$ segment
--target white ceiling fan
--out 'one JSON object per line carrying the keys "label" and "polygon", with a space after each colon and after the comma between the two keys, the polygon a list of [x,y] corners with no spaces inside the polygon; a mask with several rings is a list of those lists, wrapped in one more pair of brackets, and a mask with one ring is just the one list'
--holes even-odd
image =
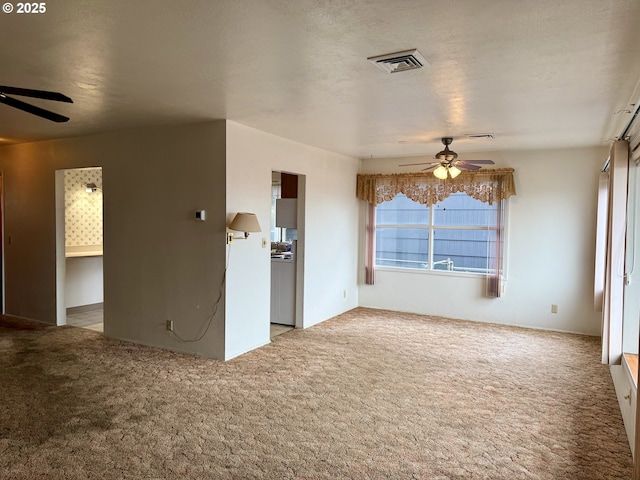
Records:
{"label": "white ceiling fan", "polygon": [[444,150],[437,153],[434,157],[437,160],[433,162],[425,162],[410,164],[404,164],[399,166],[404,167],[423,165],[427,166],[420,171],[428,171],[433,170],[434,175],[441,179],[445,179],[449,176],[453,178],[457,177],[461,172],[461,170],[480,170],[482,164],[494,164],[493,160],[458,160],[458,154],[448,148],[453,141],[453,137],[443,137],[441,140],[445,146]]}

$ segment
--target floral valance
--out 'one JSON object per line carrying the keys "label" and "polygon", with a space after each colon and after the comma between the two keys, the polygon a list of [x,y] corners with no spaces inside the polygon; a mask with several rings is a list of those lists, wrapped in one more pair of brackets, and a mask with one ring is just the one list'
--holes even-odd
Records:
{"label": "floral valance", "polygon": [[503,169],[484,169],[476,171],[464,171],[454,179],[450,178],[443,180],[437,178],[430,172],[425,172],[401,174],[359,174],[357,178],[357,198],[364,200],[374,205],[393,199],[397,195],[402,193],[412,200],[428,206],[432,205],[449,197],[452,193],[463,192],[476,199],[489,204],[500,201],[516,194],[512,167]]}

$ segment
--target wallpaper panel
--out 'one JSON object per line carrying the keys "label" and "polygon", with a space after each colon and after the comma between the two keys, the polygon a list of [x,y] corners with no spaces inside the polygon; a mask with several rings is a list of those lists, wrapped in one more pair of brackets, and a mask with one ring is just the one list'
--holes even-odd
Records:
{"label": "wallpaper panel", "polygon": [[[88,169],[81,169],[65,170],[64,174],[65,192],[65,246],[79,246],[102,245],[103,241],[103,221],[102,202],[103,198],[102,183],[102,168],[92,168]],[[98,189],[91,193],[86,192],[86,183],[95,183]]]}

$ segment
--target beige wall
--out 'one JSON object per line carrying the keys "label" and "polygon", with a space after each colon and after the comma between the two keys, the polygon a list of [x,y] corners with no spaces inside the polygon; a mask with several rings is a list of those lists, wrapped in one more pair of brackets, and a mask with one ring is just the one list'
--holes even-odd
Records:
{"label": "beige wall", "polygon": [[[104,209],[104,282],[105,332],[107,336],[218,358],[230,358],[269,342],[270,262],[268,249],[261,248],[261,238],[268,235],[272,169],[304,174],[306,189],[306,253],[301,273],[305,276],[305,289],[301,303],[303,328],[324,320],[358,305],[357,270],[358,204],[353,191],[359,160],[276,137],[225,120],[196,125],[138,129],[73,139],[0,147],[0,166],[5,182],[5,230],[12,243],[6,246],[6,313],[55,324],[57,311],[64,312],[61,290],[56,291],[56,276],[64,279],[64,248],[56,253],[56,235],[64,241],[64,227],[56,233],[56,170],[94,166],[102,166]],[[225,293],[205,337],[196,343],[182,342],[165,330],[166,319],[173,320],[176,332],[187,341],[204,333],[223,279],[226,256],[225,234],[227,222],[235,211],[256,211],[265,231],[233,244]],[[207,222],[194,221],[195,209],[207,209]]]}
{"label": "beige wall", "polygon": [[[147,128],[72,139],[0,147],[0,168],[4,184],[5,268],[6,313],[55,324],[60,294],[55,285],[64,261],[56,263],[56,170],[93,166],[103,167],[105,332],[108,336],[218,358],[231,358],[269,341],[269,249],[261,249],[261,237],[268,237],[271,170],[288,171],[305,176],[305,248],[303,266],[305,288],[302,300],[303,328],[359,305],[592,334],[599,333],[599,314],[592,311],[592,292],[596,178],[607,149],[582,149],[484,153],[477,156],[494,158],[500,166],[515,167],[518,194],[510,203],[509,252],[506,295],[500,299],[484,299],[481,279],[379,271],[375,288],[357,284],[358,239],[362,234],[354,191],[358,160],[304,145],[224,120],[187,126]],[[197,338],[205,329],[223,278],[226,257],[225,224],[237,211],[255,211],[265,230],[233,245],[225,294],[204,338],[194,343],[180,341],[165,330],[165,320],[173,319],[177,333],[187,340]],[[396,172],[401,159],[364,160],[364,172]],[[194,211],[207,209],[207,222],[195,222]],[[559,304],[559,314],[550,314],[550,304]],[[548,176],[560,164],[564,174]]]}
{"label": "beige wall", "polygon": [[231,358],[269,342],[270,306],[270,249],[261,247],[261,237],[269,238],[272,171],[282,171],[302,175],[304,186],[299,192],[299,203],[303,206],[304,216],[298,230],[299,246],[303,238],[304,250],[299,252],[298,275],[304,278],[304,292],[297,292],[299,314],[296,324],[297,328],[306,328],[358,306],[357,267],[359,230],[358,219],[358,201],[355,195],[356,177],[360,160],[282,138],[232,122],[227,122],[227,219],[229,223],[237,211],[256,212],[263,231],[251,235],[248,240],[235,241],[231,248],[226,288],[226,358]]}
{"label": "beige wall", "polygon": [[[0,147],[0,167],[4,183],[5,271],[6,313],[56,324],[56,253],[55,170],[92,166],[103,166],[104,198],[104,261],[105,331],[108,336],[219,358],[224,358],[224,299],[207,333],[201,341],[193,343],[181,342],[165,330],[165,320],[174,320],[176,330],[184,339],[191,339],[203,332],[217,295],[224,270],[225,256],[225,121],[217,121],[198,125],[138,129],[80,138]],[[207,209],[208,222],[195,222],[195,209]]]}
{"label": "beige wall", "polygon": [[[508,236],[505,293],[501,298],[485,298],[483,276],[427,272],[412,273],[381,269],[376,272],[376,286],[360,285],[360,306],[415,312],[462,319],[600,335],[600,313],[593,310],[596,203],[599,171],[609,152],[604,148],[486,152],[465,154],[465,158],[489,158],[495,160],[498,167],[514,167],[517,195],[510,199],[508,213]],[[402,171],[397,165],[421,161],[415,157],[363,160],[363,173],[386,173]],[[551,304],[558,305],[558,313],[551,313]]]}

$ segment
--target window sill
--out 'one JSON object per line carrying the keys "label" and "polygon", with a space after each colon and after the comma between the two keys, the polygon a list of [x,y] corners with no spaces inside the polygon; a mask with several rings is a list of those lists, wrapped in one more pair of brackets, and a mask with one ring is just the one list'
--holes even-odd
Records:
{"label": "window sill", "polygon": [[433,270],[405,268],[382,266],[376,266],[374,270],[378,271],[413,274],[444,276],[448,276],[462,278],[468,278],[483,279],[487,275],[483,273],[459,272],[443,270]]}
{"label": "window sill", "polygon": [[625,364],[632,379],[635,387],[637,388],[638,370],[638,355],[636,354],[624,353],[624,359],[623,363]]}

